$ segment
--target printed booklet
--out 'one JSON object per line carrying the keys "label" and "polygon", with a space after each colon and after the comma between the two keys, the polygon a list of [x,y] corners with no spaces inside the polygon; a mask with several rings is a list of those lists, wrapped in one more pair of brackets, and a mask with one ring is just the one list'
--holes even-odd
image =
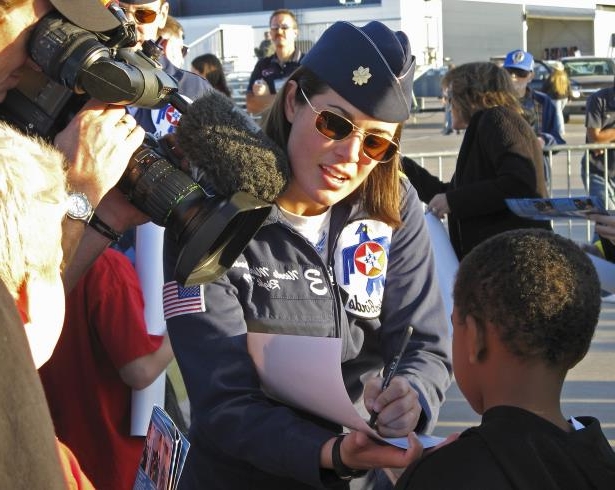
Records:
{"label": "printed booklet", "polygon": [[146,436],[145,443],[133,490],[175,490],[184,464],[189,447],[189,443],[183,434],[178,429],[172,419],[161,407],[154,405],[151,418]]}
{"label": "printed booklet", "polygon": [[537,220],[549,220],[560,217],[565,218],[587,218],[587,214],[609,214],[600,198],[596,196],[577,196],[575,197],[553,198],[538,198],[506,199],[506,203],[510,210],[519,216],[526,218]]}

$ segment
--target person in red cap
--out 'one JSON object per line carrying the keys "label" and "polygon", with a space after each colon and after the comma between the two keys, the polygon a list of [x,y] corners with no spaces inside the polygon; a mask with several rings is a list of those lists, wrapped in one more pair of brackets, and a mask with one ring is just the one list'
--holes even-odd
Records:
{"label": "person in red cap", "polygon": [[[435,425],[444,394],[450,383],[450,338],[423,211],[416,192],[399,171],[399,142],[403,125],[410,116],[415,62],[407,35],[374,20],[362,27],[346,22],[336,22],[325,31],[278,92],[263,124],[264,132],[286,151],[291,169],[289,185],[277,198],[268,218],[229,270],[216,281],[203,285],[205,312],[181,312],[167,319],[167,328],[191,403],[190,447],[179,485],[179,489],[266,489],[351,488],[367,488],[386,478],[383,471],[367,471],[379,467],[404,467],[421,453],[421,445],[412,433],[429,433]],[[357,412],[374,421],[380,436],[404,438],[410,449],[384,445],[357,429],[345,434],[340,424],[269,398],[261,387],[258,373],[246,346],[249,332],[337,338],[341,339],[340,379]],[[171,281],[178,249],[168,240],[165,245],[165,280]],[[388,368],[398,354],[400,361],[391,382],[383,388],[382,367]],[[415,328],[408,344],[402,349],[409,324]],[[313,353],[313,364],[321,362]]]}

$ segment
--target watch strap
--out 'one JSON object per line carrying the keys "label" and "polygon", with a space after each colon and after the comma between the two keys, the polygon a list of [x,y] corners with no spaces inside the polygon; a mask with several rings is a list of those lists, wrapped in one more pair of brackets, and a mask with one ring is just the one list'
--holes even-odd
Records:
{"label": "watch strap", "polygon": [[344,438],[345,434],[337,436],[332,449],[332,460],[334,471],[339,478],[343,480],[349,480],[363,476],[367,473],[367,470],[357,470],[349,467],[344,464],[341,458],[341,445]]}
{"label": "watch strap", "polygon": [[122,236],[122,234],[114,230],[108,225],[104,222],[93,212],[87,224],[99,233],[113,242],[116,242],[120,240]]}

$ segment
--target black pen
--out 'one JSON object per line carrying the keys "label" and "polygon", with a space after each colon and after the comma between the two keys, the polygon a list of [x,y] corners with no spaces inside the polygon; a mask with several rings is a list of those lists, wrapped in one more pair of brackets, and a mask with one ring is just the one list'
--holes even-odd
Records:
{"label": "black pen", "polygon": [[[402,341],[399,352],[394,356],[390,364],[386,375],[383,380],[381,392],[385,390],[389,385],[392,379],[396,373],[398,368],[399,362],[406,349],[413,331],[413,326],[408,326]],[[374,429],[378,415],[378,412],[373,411],[370,417],[369,424],[370,427]]]}

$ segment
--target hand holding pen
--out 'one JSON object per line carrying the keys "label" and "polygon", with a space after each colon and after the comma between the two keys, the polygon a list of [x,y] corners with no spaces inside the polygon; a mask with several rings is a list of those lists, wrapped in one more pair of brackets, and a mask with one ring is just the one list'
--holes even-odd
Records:
{"label": "hand holding pen", "polygon": [[[405,378],[399,378],[400,382],[396,383],[395,390],[391,390],[387,395],[389,399],[385,399],[384,405],[377,411],[373,408],[369,424],[372,428],[376,426],[376,422],[380,414],[386,409],[389,411],[389,418],[392,417],[397,420],[392,420],[387,432],[392,432],[386,435],[394,437],[396,435],[392,433],[397,428],[405,435],[408,428],[404,422],[407,420],[407,413],[413,410],[418,412],[415,417],[415,426],[420,414],[420,405],[418,402],[418,394],[412,388]],[[387,367],[385,375],[379,388],[379,395],[374,395],[373,381],[370,386],[366,386],[366,399],[369,391],[374,398],[374,402],[377,398],[381,398],[383,393],[388,389],[397,373],[400,361],[407,347],[414,328],[410,325],[406,330],[402,339],[399,350]],[[397,407],[392,407],[393,404],[397,404]],[[401,424],[400,428],[395,426]]]}

